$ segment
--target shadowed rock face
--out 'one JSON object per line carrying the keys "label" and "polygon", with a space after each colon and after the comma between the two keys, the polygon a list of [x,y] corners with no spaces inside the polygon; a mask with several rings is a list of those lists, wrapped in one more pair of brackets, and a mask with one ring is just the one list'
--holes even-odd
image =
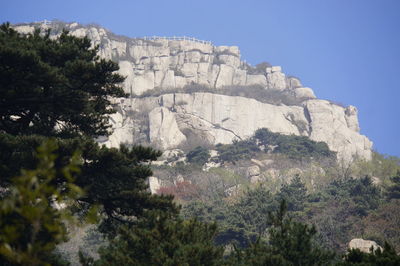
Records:
{"label": "shadowed rock face", "polygon": [[[72,35],[81,37],[88,36],[94,44],[100,47],[99,55],[104,58],[113,60],[119,63],[120,68],[119,72],[126,77],[123,87],[126,92],[132,95],[140,95],[155,89],[159,89],[161,95],[156,97],[133,97],[129,99],[114,99],[114,105],[118,112],[109,118],[114,130],[113,134],[107,138],[99,138],[99,142],[115,147],[122,143],[137,143],[138,139],[146,138],[161,149],[171,149],[191,140],[191,136],[196,136],[208,144],[230,143],[235,139],[244,139],[254,134],[255,130],[265,127],[274,132],[307,136],[313,140],[326,142],[331,150],[338,152],[339,159],[350,160],[354,155],[370,160],[372,143],[366,136],[360,135],[356,108],[352,106],[346,108],[316,98],[312,89],[303,87],[298,78],[286,76],[278,66],[265,66],[261,68],[254,68],[240,60],[240,52],[237,46],[214,46],[210,43],[191,40],[184,40],[129,38],[116,35],[98,26],[82,26],[76,23],[66,23],[59,22],[48,25],[37,23],[15,26],[20,32],[28,33],[33,31],[35,27],[53,28],[53,34],[57,35],[63,27],[68,29]],[[277,105],[266,103],[256,97],[251,98],[223,95],[232,86],[247,88],[246,86],[257,86],[267,91],[273,91],[286,94],[297,100],[297,105]],[[196,84],[206,87],[208,92],[185,93],[185,87]],[[167,93],[180,88],[183,93]]]}

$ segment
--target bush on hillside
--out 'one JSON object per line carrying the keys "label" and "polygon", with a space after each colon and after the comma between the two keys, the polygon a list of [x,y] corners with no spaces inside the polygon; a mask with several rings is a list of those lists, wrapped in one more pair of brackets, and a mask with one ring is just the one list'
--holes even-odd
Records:
{"label": "bush on hillside", "polygon": [[240,141],[235,141],[231,144],[218,144],[217,143],[216,148],[219,153],[219,158],[221,161],[234,163],[239,160],[251,158],[251,156],[255,153],[259,151],[258,147],[253,141],[249,140],[242,140]]}
{"label": "bush on hillside", "polygon": [[[335,153],[331,151],[328,146],[325,142],[317,142],[312,140],[305,136],[285,135],[278,133],[274,133],[265,128],[257,130],[254,135],[254,140],[262,145],[266,146],[266,151],[271,151],[275,153],[281,153],[286,155],[291,158],[298,158],[323,157],[335,157]],[[276,146],[276,147],[272,149],[267,147]]]}
{"label": "bush on hillside", "polygon": [[230,162],[234,163],[236,161],[250,158],[256,153],[262,151],[283,154],[293,159],[316,158],[322,157],[335,158],[335,153],[330,150],[326,143],[322,142],[316,142],[304,136],[286,135],[278,133],[274,133],[265,128],[257,130],[252,138],[245,140],[235,141],[231,144],[220,144],[216,145],[216,148],[219,153],[219,159],[222,161]]}
{"label": "bush on hillside", "polygon": [[186,156],[188,161],[188,162],[196,164],[203,165],[207,162],[210,157],[210,153],[209,150],[203,147],[199,146],[196,147],[196,148],[188,152]]}

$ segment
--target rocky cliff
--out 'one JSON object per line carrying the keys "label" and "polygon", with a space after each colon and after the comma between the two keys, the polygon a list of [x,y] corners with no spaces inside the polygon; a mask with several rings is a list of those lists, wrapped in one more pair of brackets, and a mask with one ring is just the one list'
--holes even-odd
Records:
{"label": "rocky cliff", "polygon": [[93,45],[99,45],[101,57],[119,62],[120,73],[126,77],[123,88],[132,97],[113,100],[117,113],[109,117],[114,130],[109,138],[99,138],[99,141],[109,146],[118,146],[121,142],[129,144],[148,141],[162,149],[170,149],[193,142],[212,144],[229,143],[236,139],[244,139],[250,136],[259,128],[265,127],[274,132],[308,136],[313,140],[326,142],[331,150],[338,152],[339,158],[348,159],[355,155],[370,160],[372,143],[368,138],[360,134],[356,108],[352,106],[344,107],[316,98],[311,88],[303,87],[299,79],[285,75],[280,66],[272,66],[266,63],[253,67],[241,60],[239,48],[235,46],[214,46],[209,42],[201,41],[191,38],[163,38],[159,37],[131,38],[116,35],[98,26],[84,26],[74,23],[51,22],[17,25],[15,29],[25,33],[32,32],[35,27],[52,28],[55,36],[64,28],[79,37],[87,36],[93,41]]}

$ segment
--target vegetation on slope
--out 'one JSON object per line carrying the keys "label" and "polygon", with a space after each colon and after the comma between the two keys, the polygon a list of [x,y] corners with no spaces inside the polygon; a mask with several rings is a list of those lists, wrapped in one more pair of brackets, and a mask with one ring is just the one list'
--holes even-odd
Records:
{"label": "vegetation on slope", "polygon": [[147,91],[140,95],[133,95],[131,96],[140,98],[149,97],[157,97],[164,94],[175,93],[186,93],[190,94],[197,93],[211,93],[224,95],[231,96],[237,96],[244,97],[252,99],[265,103],[276,105],[280,105],[282,104],[290,106],[294,105],[299,107],[305,99],[303,98],[297,98],[291,93],[287,91],[282,91],[270,89],[271,90],[266,89],[261,86],[257,85],[238,86],[226,86],[222,89],[217,90],[203,85],[194,84],[192,85],[187,85],[181,88],[174,88],[170,89],[160,88],[155,88]]}
{"label": "vegetation on slope", "polygon": [[314,141],[305,136],[285,135],[278,133],[274,133],[265,128],[257,130],[251,139],[239,141],[235,141],[231,144],[226,144],[224,145],[220,144],[216,146],[216,149],[219,153],[220,160],[230,162],[234,162],[243,159],[251,158],[257,152],[263,151],[267,153],[276,153],[283,154],[293,159],[310,159],[312,158],[317,159],[322,157],[331,158],[335,157],[335,152],[330,151],[326,143]]}
{"label": "vegetation on slope", "polygon": [[[367,255],[352,250],[341,260],[335,260],[334,254],[326,249],[346,242],[339,237],[359,235],[361,230],[366,234],[378,233],[373,225],[378,224],[385,228],[390,221],[392,228],[399,228],[398,219],[386,219],[392,215],[398,215],[398,174],[386,179],[383,187],[376,187],[368,177],[358,179],[344,177],[310,190],[299,176],[282,184],[279,190],[273,191],[262,185],[246,185],[243,176],[228,168],[210,169],[213,179],[201,170],[201,164],[208,159],[209,152],[199,147],[188,155],[192,164],[165,168],[172,175],[181,173],[194,174],[193,179],[205,177],[205,187],[189,181],[182,187],[183,218],[170,196],[152,195],[147,191],[146,180],[152,173],[148,163],[161,155],[158,151],[138,146],[113,149],[98,146],[91,137],[108,133],[107,115],[113,112],[108,98],[123,94],[119,85],[123,78],[113,72],[119,68],[115,63],[99,59],[86,38],[74,38],[64,31],[59,38],[53,39],[38,32],[24,36],[11,29],[9,25],[1,25],[0,30],[0,57],[4,60],[0,67],[0,178],[0,265],[69,265],[68,261],[58,256],[55,246],[68,238],[67,220],[76,220],[84,224],[84,218],[94,216],[98,230],[103,233],[109,243],[100,248],[98,259],[80,253],[80,260],[83,265],[318,265],[338,263],[342,265],[374,265],[372,263],[399,264],[399,257],[388,243],[384,245],[384,250]],[[221,148],[221,154],[228,154],[225,162],[239,164],[247,150],[261,156],[285,155],[291,163],[302,158],[329,157],[333,155],[324,145],[301,138],[283,137],[264,130],[258,132],[259,137]],[[385,174],[393,172],[393,163],[374,165],[374,161],[363,163],[372,169]],[[241,192],[225,194],[226,184],[247,188]],[[399,239],[397,229],[378,234],[390,240]],[[303,221],[329,221],[310,226]],[[207,186],[212,188],[211,192],[199,194]],[[179,186],[184,180],[174,184]]]}
{"label": "vegetation on slope", "polygon": [[[170,197],[154,196],[147,192],[146,178],[151,174],[151,169],[144,164],[151,160],[155,160],[160,153],[149,148],[140,147],[113,149],[99,146],[92,138],[101,134],[108,134],[108,114],[114,112],[110,107],[109,97],[124,95],[119,85],[123,78],[113,72],[119,68],[116,63],[99,59],[96,48],[92,49],[88,38],[75,38],[64,32],[56,39],[51,39],[48,33],[37,32],[27,35],[22,35],[14,31],[7,23],[0,27],[0,56],[3,60],[0,69],[0,148],[0,184],[2,203],[13,202],[14,193],[6,193],[15,189],[14,177],[21,174],[22,169],[35,169],[41,158],[36,153],[36,148],[50,140],[55,143],[54,153],[56,157],[51,165],[53,171],[51,185],[51,189],[63,189],[69,181],[75,186],[84,189],[85,193],[79,195],[71,206],[77,215],[85,215],[90,211],[92,206],[98,206],[98,215],[102,217],[100,229],[112,237],[120,224],[132,223],[132,217],[140,217],[146,210],[161,209],[177,212],[177,210]],[[37,247],[46,251],[47,256],[60,238],[55,242],[46,234],[36,234],[33,239],[22,239],[27,246],[30,240],[42,244]],[[0,260],[3,264],[17,262],[18,258],[8,256],[9,250],[15,248],[8,238],[2,237],[0,241]],[[76,151],[80,152],[81,169],[72,182],[65,178],[65,170],[71,161]],[[26,231],[39,231],[43,228],[56,232],[58,226],[46,223],[53,219],[58,224],[57,212],[50,212],[48,220],[27,225]],[[5,236],[18,230],[18,223],[8,219],[0,235]],[[33,219],[38,219],[39,212],[23,203],[27,213]],[[47,173],[43,173],[34,178],[39,185],[46,181]],[[40,255],[40,264],[46,263],[47,259],[42,251],[34,251]],[[49,203],[54,201],[47,193]],[[42,195],[33,195],[39,200]],[[25,186],[35,186],[32,182]],[[65,225],[59,224],[61,228]]]}

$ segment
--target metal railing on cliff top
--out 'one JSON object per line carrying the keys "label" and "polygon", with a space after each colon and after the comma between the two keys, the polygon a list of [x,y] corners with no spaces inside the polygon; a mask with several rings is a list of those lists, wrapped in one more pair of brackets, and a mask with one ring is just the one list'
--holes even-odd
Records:
{"label": "metal railing on cliff top", "polygon": [[191,37],[184,36],[182,37],[176,36],[170,37],[152,36],[144,36],[146,37],[139,38],[137,39],[152,40],[164,40],[181,41],[190,41],[199,43],[204,44],[212,45],[212,43],[211,41],[207,41],[201,40]]}
{"label": "metal railing on cliff top", "polygon": [[[163,40],[182,41],[190,41],[199,43],[204,44],[212,45],[212,43],[211,41],[207,41],[201,40],[191,37],[183,36],[184,37],[176,36],[171,37],[153,36],[147,36],[143,37],[133,38],[136,39],[153,40]],[[41,23],[45,25],[50,25],[54,22],[53,21],[45,19],[43,21],[39,21],[35,23]]]}

